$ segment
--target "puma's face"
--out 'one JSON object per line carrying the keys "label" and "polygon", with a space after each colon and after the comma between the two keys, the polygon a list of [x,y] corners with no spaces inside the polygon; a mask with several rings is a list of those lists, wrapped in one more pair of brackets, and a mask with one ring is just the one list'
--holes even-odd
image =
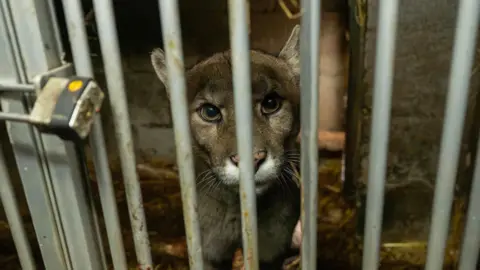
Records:
{"label": "puma's face", "polygon": [[[298,32],[292,35],[289,41],[278,57],[255,51],[250,52],[252,104],[252,116],[254,175],[255,185],[259,193],[266,189],[274,183],[284,181],[283,177],[292,172],[287,169],[289,161],[298,162],[298,155],[295,151],[295,141],[299,131],[299,107],[300,103],[298,79],[298,71],[293,68],[290,62],[295,62],[294,57],[298,57]],[[194,66],[186,72],[188,102],[189,106],[191,130],[195,155],[207,164],[209,169],[215,176],[213,181],[219,181],[226,186],[239,186],[240,174],[236,132],[237,123],[235,117],[235,111],[231,51],[216,54]],[[167,81],[164,52],[157,48],[152,54],[152,61],[158,76],[165,85]]]}

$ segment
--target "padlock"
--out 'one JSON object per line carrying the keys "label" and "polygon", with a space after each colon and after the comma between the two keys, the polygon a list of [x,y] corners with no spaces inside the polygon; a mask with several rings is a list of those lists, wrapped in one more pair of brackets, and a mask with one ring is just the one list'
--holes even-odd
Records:
{"label": "padlock", "polygon": [[55,134],[64,140],[75,141],[84,140],[90,132],[96,114],[100,111],[105,95],[96,82],[90,78],[82,77],[71,77],[67,78],[59,77],[47,77],[37,82],[37,97],[33,109],[30,114],[30,122],[36,126],[41,133]]}

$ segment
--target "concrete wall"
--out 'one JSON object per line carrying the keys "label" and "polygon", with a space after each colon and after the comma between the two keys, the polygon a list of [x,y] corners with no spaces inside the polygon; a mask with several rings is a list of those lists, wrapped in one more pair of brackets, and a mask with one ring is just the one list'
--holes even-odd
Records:
{"label": "concrete wall", "polygon": [[[421,0],[402,0],[400,4],[399,26],[397,32],[397,36],[390,134],[388,167],[387,172],[387,197],[386,214],[404,222],[408,221],[407,216],[416,216],[426,222],[430,218],[431,195],[436,175],[449,75],[458,1],[448,0],[437,1]],[[357,153],[360,157],[359,165],[354,176],[357,186],[365,186],[367,181],[373,80],[376,34],[378,27],[378,0],[368,0],[365,9],[368,15],[364,29],[363,66],[357,71],[361,77],[360,91],[363,96],[361,111],[357,111],[361,127],[358,136]],[[460,175],[463,181],[469,164],[467,153],[475,150],[471,135],[474,121],[472,112],[476,94],[480,85],[480,75],[475,68],[472,72],[470,107],[460,163]],[[429,224],[423,224],[417,228],[410,238],[426,238]],[[389,199],[389,194],[394,194],[400,185],[404,194],[393,201]],[[396,216],[394,208],[402,204],[405,214]],[[478,66],[480,62],[477,56],[474,66]],[[422,189],[422,196],[417,192]],[[405,193],[405,188],[411,191]],[[362,1],[350,1],[358,3]]]}

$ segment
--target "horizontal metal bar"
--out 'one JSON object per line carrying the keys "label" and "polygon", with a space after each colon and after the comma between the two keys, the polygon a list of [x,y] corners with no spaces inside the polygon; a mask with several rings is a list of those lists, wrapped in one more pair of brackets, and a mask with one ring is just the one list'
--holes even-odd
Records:
{"label": "horizontal metal bar", "polygon": [[[119,219],[117,206],[108,159],[108,156],[105,144],[105,140],[100,116],[96,116],[91,131],[90,141],[99,191],[100,195],[100,199],[104,217],[106,230],[113,263],[114,269],[123,270],[127,270],[127,263]],[[67,24],[72,51],[77,74],[81,76],[94,77],[93,68],[91,61],[86,32],[84,24],[82,7],[79,0],[63,0],[63,3],[66,16],[70,19],[68,24]]]}
{"label": "horizontal metal bar", "polygon": [[461,0],[459,4],[456,27],[452,61],[450,73],[446,108],[437,174],[435,184],[435,191],[427,255],[426,270],[432,270],[441,269],[443,265],[446,243],[448,236],[450,222],[450,218],[459,156],[461,147],[462,135],[468,99],[468,93],[470,81],[470,76],[475,54],[475,49],[480,13],[480,1],[476,0]]}
{"label": "horizontal metal bar", "polygon": [[17,202],[17,200],[11,180],[3,151],[1,141],[0,143],[0,198],[5,211],[9,226],[15,245],[21,266],[22,269],[31,270],[37,269],[33,258],[31,249],[25,229]]}
{"label": "horizontal metal bar", "polygon": [[18,122],[31,123],[31,120],[29,115],[27,115],[16,113],[0,112],[0,121],[9,121]]}
{"label": "horizontal metal bar", "polygon": [[301,253],[302,269],[317,269],[317,237],[318,167],[318,118],[319,110],[318,105],[319,93],[318,95],[319,83],[318,73],[319,67],[319,51],[321,4],[321,0],[309,0],[301,2],[304,13],[301,18],[300,41],[300,76],[301,98],[301,155],[302,195],[302,209],[301,213],[302,235]]}
{"label": "horizontal metal bar", "polygon": [[470,196],[470,200],[468,206],[467,218],[462,245],[459,266],[458,270],[472,270],[477,269],[477,266],[480,248],[480,177],[480,139],[477,144],[477,152],[474,170],[472,188]]}
{"label": "horizontal metal bar", "polygon": [[255,270],[259,269],[258,245],[258,233],[256,199],[253,162],[253,138],[252,115],[251,71],[250,66],[249,35],[248,28],[249,24],[248,7],[248,1],[242,0],[230,0],[228,9],[229,15],[230,40],[231,46],[235,111],[237,146],[239,158],[240,178],[240,196],[242,216],[242,232],[243,242],[244,266],[246,270]]}
{"label": "horizontal metal bar", "polygon": [[[35,85],[33,84],[18,84],[4,83],[0,82],[0,92],[18,92],[22,93],[27,92],[34,92],[37,90]],[[69,62],[68,64],[62,65],[62,66],[51,70],[43,74],[33,77],[38,80],[39,78],[55,76],[61,76],[70,72],[73,71],[73,67]],[[92,77],[94,76],[90,76],[88,77]]]}
{"label": "horizontal metal bar", "polygon": [[[181,28],[179,18],[178,1],[170,0],[172,1],[159,0],[161,23],[165,52],[166,50],[166,63],[168,74],[168,85],[171,96],[171,108],[174,131],[175,136],[177,161],[179,170],[185,228],[189,255],[189,261],[190,269],[195,269],[202,270],[204,266],[203,262],[200,231],[197,208],[197,200],[194,165],[191,143],[189,117],[184,69],[183,49],[181,35]],[[171,47],[169,44],[175,44]]]}
{"label": "horizontal metal bar", "polygon": [[368,270],[378,269],[379,265],[379,256],[382,227],[382,222],[384,203],[384,191],[386,176],[391,107],[392,86],[393,82],[396,35],[398,20],[399,0],[380,1],[378,23],[379,27],[377,37],[374,87],[373,92],[373,105],[371,135],[370,146],[370,155],[368,172],[367,198],[366,209],[366,219],[364,231],[363,256],[362,269]]}
{"label": "horizontal metal bar", "polygon": [[[0,82],[0,92],[4,91],[7,92],[34,92],[38,89],[36,89],[36,85],[32,84],[18,84],[4,83]],[[62,77],[66,74],[71,74],[72,70],[73,72],[73,67],[71,63],[67,63],[57,68],[52,69],[42,74],[35,76],[34,77],[34,81],[38,81],[40,78],[56,76]]]}
{"label": "horizontal metal bar", "polygon": [[4,83],[0,82],[0,92],[4,91],[15,92],[34,92],[35,90],[35,89],[34,85],[28,84],[12,84]]}
{"label": "horizontal metal bar", "polygon": [[126,95],[125,81],[123,73],[114,14],[112,0],[95,0],[93,1],[103,61],[105,68],[108,92],[113,114],[113,118],[117,139],[127,200],[137,259],[140,269],[152,268],[152,259],[149,239],[143,204],[142,193],[136,170],[136,164],[135,155]]}

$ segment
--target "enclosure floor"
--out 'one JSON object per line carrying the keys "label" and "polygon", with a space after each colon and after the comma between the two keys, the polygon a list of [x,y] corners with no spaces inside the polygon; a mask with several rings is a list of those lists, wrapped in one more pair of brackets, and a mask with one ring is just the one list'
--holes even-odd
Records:
{"label": "enclosure floor", "polygon": [[[145,208],[154,262],[157,269],[188,269],[180,193],[176,168],[173,164],[160,160],[155,160],[148,164],[139,164],[137,167],[143,191]],[[327,161],[319,170],[318,259],[318,269],[361,269],[361,241],[357,236],[356,213],[355,208],[346,202],[341,192],[342,185],[339,180],[340,160],[334,158]],[[382,250],[382,259],[381,269],[423,269],[417,264],[422,264],[425,253],[424,246],[404,244],[388,250]],[[129,220],[121,174],[120,166],[114,165],[112,169],[114,182],[129,265],[131,269],[135,269],[135,254],[129,224]],[[21,269],[6,220],[0,222],[0,270]],[[26,227],[32,243],[36,242],[26,206],[22,204],[22,213],[26,221]],[[299,257],[298,253],[287,261],[284,269],[299,269]],[[242,257],[239,251],[233,262],[233,269],[240,270],[242,266]],[[33,245],[36,258],[40,262],[39,251],[37,245]],[[94,189],[94,195],[98,204],[98,192]],[[93,166],[90,166],[92,178],[94,178]],[[107,239],[103,239],[103,243],[107,244]],[[39,269],[43,269],[43,265],[39,264]]]}

